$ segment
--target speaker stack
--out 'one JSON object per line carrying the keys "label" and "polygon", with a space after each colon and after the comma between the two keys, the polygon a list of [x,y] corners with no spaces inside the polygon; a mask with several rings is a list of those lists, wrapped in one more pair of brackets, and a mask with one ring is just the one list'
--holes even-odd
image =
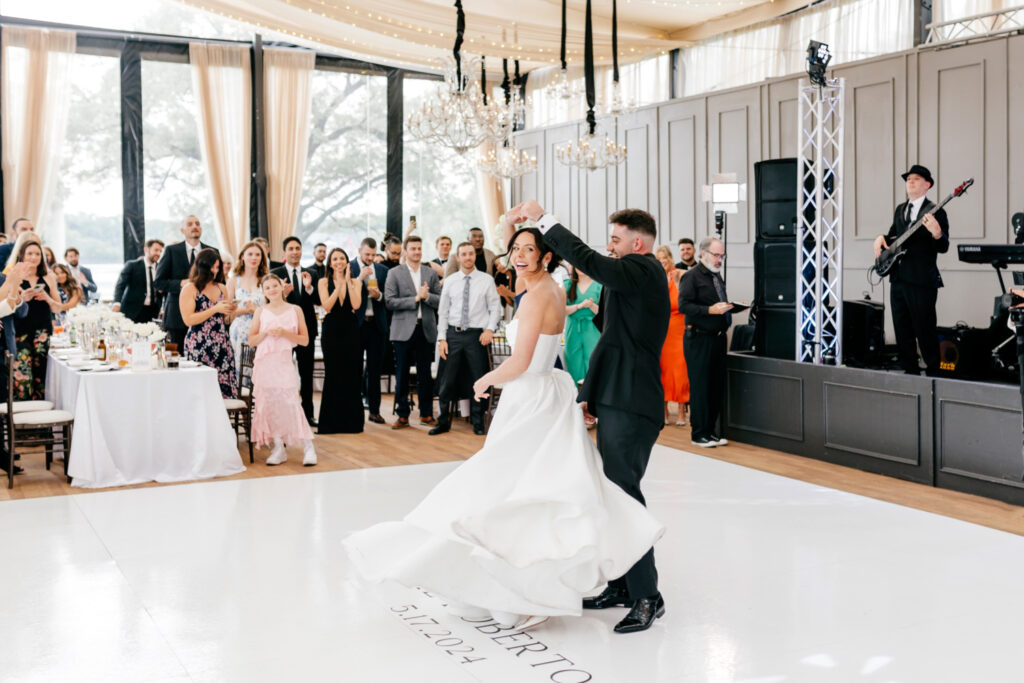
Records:
{"label": "speaker stack", "polygon": [[756,311],[754,337],[754,348],[758,355],[776,358],[794,360],[796,339],[796,243],[798,202],[797,197],[797,158],[760,161],[754,164],[756,224],[754,269],[755,285],[754,307]]}

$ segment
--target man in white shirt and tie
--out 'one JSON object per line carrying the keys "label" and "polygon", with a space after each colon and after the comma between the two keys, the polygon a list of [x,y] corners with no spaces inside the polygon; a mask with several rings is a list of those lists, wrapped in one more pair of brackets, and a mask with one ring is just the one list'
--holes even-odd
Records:
{"label": "man in white shirt and tie", "polygon": [[165,245],[160,239],[150,239],[145,242],[143,256],[126,263],[117,281],[114,292],[114,311],[120,311],[129,319],[139,323],[150,322],[158,316],[162,296],[155,286],[156,276],[156,265],[160,258]]}
{"label": "man in white shirt and tie", "polygon": [[[446,361],[440,380],[438,425],[428,432],[433,435],[449,432],[451,423],[450,404],[462,394],[471,395],[472,390],[460,392],[460,378],[464,378],[467,388],[490,370],[487,347],[492,341],[494,332],[501,316],[501,302],[492,277],[476,268],[477,250],[470,242],[463,242],[458,247],[456,255],[460,271],[446,277],[443,283],[438,312],[438,341],[440,357]],[[471,418],[475,435],[484,435],[483,417],[484,403],[473,399],[471,409]]]}

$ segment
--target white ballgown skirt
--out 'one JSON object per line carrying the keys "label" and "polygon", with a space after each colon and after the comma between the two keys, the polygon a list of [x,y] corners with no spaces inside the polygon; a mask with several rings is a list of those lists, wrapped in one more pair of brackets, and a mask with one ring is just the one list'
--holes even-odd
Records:
{"label": "white ballgown skirt", "polygon": [[382,523],[351,535],[343,541],[358,572],[370,581],[393,580],[410,587],[417,586],[454,601],[487,611],[523,615],[580,615],[582,597],[598,590],[610,580],[622,576],[661,536],[665,528],[641,505],[604,476],[599,453],[587,433],[574,382],[566,372],[552,369],[559,335],[541,335],[529,371],[504,386],[484,447],[439,483],[404,520]]}

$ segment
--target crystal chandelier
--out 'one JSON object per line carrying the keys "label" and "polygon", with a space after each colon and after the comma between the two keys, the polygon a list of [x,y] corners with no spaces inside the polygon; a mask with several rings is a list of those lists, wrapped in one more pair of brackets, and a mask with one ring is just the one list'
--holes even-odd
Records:
{"label": "crystal chandelier", "polygon": [[444,62],[444,75],[445,85],[433,97],[426,100],[419,109],[411,114],[407,121],[409,131],[412,136],[424,142],[449,147],[462,154],[489,139],[493,139],[503,124],[497,121],[499,112],[488,108],[482,90],[470,81],[469,74],[475,70],[477,60],[460,53],[465,27],[465,17],[460,0],[456,0],[457,26],[455,45],[451,56],[446,55]]}
{"label": "crystal chandelier", "polygon": [[561,10],[560,71],[549,88],[553,98],[567,100],[578,94],[574,89],[568,76],[566,56],[566,0],[562,0]]}
{"label": "crystal chandelier", "polygon": [[625,145],[618,144],[606,134],[602,139],[594,132],[581,137],[576,141],[571,141],[565,145],[556,149],[557,158],[562,164],[592,171],[622,163],[626,159],[627,153]]}
{"label": "crystal chandelier", "polygon": [[512,141],[505,145],[491,149],[478,160],[478,168],[484,172],[496,178],[515,178],[537,171],[537,158],[529,156],[526,152],[518,149]]}
{"label": "crystal chandelier", "polygon": [[613,79],[611,88],[601,108],[603,115],[614,117],[624,116],[633,113],[636,109],[636,103],[625,98],[620,82],[619,74],[617,32],[617,0],[613,0],[612,24]]}
{"label": "crystal chandelier", "polygon": [[591,14],[591,0],[587,0],[586,8],[585,29],[584,67],[588,110],[586,118],[588,129],[587,134],[556,149],[556,156],[562,164],[592,171],[616,165],[625,161],[627,153],[626,145],[619,145],[607,135],[601,140],[596,133],[595,96],[595,85],[593,55],[593,38]]}

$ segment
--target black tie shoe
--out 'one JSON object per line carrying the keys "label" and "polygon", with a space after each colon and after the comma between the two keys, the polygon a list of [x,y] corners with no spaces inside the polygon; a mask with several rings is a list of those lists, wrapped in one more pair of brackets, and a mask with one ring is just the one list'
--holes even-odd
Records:
{"label": "black tie shoe", "polygon": [[645,630],[651,627],[656,619],[662,617],[665,612],[664,601],[660,593],[654,597],[641,599],[632,604],[632,608],[625,618],[614,627],[615,633],[631,633]]}
{"label": "black tie shoe", "polygon": [[616,587],[608,586],[601,594],[592,597],[584,598],[582,605],[584,609],[604,609],[614,607],[629,607],[633,604],[629,599],[627,591]]}

